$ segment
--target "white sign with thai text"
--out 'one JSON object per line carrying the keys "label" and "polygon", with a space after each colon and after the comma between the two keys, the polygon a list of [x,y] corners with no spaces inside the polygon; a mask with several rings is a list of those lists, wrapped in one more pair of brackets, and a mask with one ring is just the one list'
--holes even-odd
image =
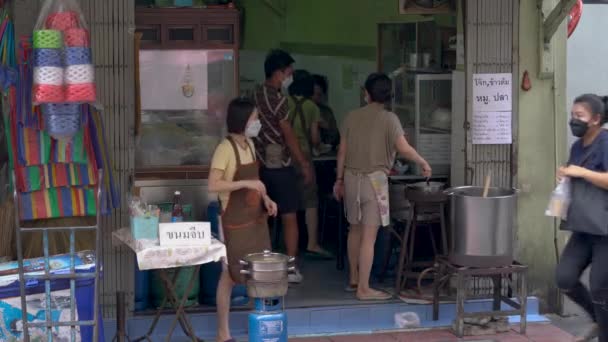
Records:
{"label": "white sign with thai text", "polygon": [[211,230],[209,222],[176,222],[174,223],[159,223],[159,236],[160,246],[165,247],[190,246],[211,246]]}
{"label": "white sign with thai text", "polygon": [[474,74],[472,79],[473,95],[473,112],[486,111],[512,111],[512,74],[508,73],[501,73],[499,74]]}
{"label": "white sign with thai text", "polygon": [[474,74],[472,80],[473,92],[472,105],[473,109],[471,127],[471,136],[473,144],[512,144],[512,96],[513,92],[512,83],[512,74],[508,73],[500,73],[498,74]]}

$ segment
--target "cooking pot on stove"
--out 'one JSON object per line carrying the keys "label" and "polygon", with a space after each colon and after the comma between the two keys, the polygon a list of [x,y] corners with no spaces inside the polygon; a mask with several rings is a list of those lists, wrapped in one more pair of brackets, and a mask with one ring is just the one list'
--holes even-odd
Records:
{"label": "cooking pot on stove", "polygon": [[426,204],[438,203],[447,201],[447,195],[443,191],[445,187],[445,183],[437,182],[428,182],[419,182],[411,184],[408,184],[405,192],[405,196],[408,201],[416,203],[428,203]]}
{"label": "cooking pot on stove", "polygon": [[293,265],[295,258],[266,250],[261,253],[255,253],[245,256],[240,262],[242,268],[240,273],[246,276],[248,295],[253,298],[264,298],[283,297],[287,293],[288,283],[288,273],[296,271]]}
{"label": "cooking pot on stove", "polygon": [[409,184],[407,186],[408,188],[426,193],[436,193],[441,192],[443,191],[445,187],[445,183],[439,182],[428,182],[424,181],[426,182],[420,182]]}

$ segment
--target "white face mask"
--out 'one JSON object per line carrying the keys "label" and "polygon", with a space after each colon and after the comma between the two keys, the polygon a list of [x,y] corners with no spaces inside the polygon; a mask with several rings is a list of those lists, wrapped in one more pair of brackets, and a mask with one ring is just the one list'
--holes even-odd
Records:
{"label": "white face mask", "polygon": [[293,76],[290,76],[283,80],[282,85],[283,89],[287,90],[289,87],[293,82]]}
{"label": "white face mask", "polygon": [[245,132],[245,136],[249,138],[253,138],[257,137],[261,129],[262,125],[259,119],[252,121],[247,127]]}

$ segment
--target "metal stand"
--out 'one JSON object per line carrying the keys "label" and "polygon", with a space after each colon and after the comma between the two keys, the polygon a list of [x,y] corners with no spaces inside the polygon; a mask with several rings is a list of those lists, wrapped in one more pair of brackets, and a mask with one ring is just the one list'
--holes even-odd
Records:
{"label": "metal stand", "polygon": [[116,292],[117,310],[116,317],[117,327],[117,331],[115,336],[112,342],[131,342],[131,340],[128,336],[126,332],[126,319],[125,314],[126,308],[125,297],[125,293],[121,291]]}
{"label": "metal stand", "polygon": [[[16,187],[15,174],[12,175],[14,190],[13,194],[16,213],[15,217],[16,223],[16,240],[18,260],[18,271],[22,313],[23,335],[23,341],[30,342],[30,328],[44,328],[49,342],[53,341],[53,328],[64,327],[71,327],[71,341],[76,341],[76,327],[90,326],[93,330],[93,341],[97,342],[99,338],[99,312],[98,308],[99,294],[99,273],[102,266],[100,228],[99,230],[100,219],[101,187],[103,183],[103,174],[100,169],[98,179],[96,217],[96,222],[94,226],[71,227],[46,227],[26,228],[21,226],[19,210],[19,195]],[[69,274],[50,274],[49,232],[69,232],[70,249],[69,253],[71,257]],[[25,274],[22,240],[22,234],[42,232],[44,260],[44,275]],[[75,269],[75,239],[76,231],[94,231],[96,236],[95,240],[95,263],[94,272],[77,273]],[[61,279],[70,281],[70,321],[56,321],[52,319],[51,298],[51,281]],[[45,282],[45,322],[28,322],[26,283],[33,280]],[[75,304],[76,280],[94,279],[93,320],[76,320],[76,308]]]}
{"label": "metal stand", "polygon": [[[520,334],[526,334],[527,322],[527,275],[528,267],[515,262],[509,266],[503,267],[481,268],[471,268],[456,266],[451,263],[444,257],[437,258],[435,280],[433,286],[433,320],[437,321],[439,317],[440,288],[445,281],[455,276],[457,285],[456,292],[456,311],[455,332],[458,337],[463,337],[464,333],[464,319],[489,316],[496,317],[505,317],[517,315],[521,316],[520,323]],[[490,278],[493,282],[493,311],[479,312],[469,313],[465,312],[465,302],[467,295],[467,282],[473,278]],[[502,283],[505,276],[511,279],[513,274],[517,274],[517,291],[519,303],[502,294]],[[503,302],[511,307],[511,310],[501,310],[501,305]]]}
{"label": "metal stand", "polygon": [[146,335],[143,336],[136,339],[135,342],[144,341],[152,341],[151,337],[162,314],[166,303],[168,301],[170,305],[176,308],[176,313],[167,335],[165,341],[169,342],[178,322],[186,335],[194,342],[202,342],[203,340],[197,337],[190,321],[184,309],[188,296],[192,289],[195,281],[198,277],[200,265],[196,265],[193,273],[189,281],[185,291],[181,299],[179,299],[175,291],[175,285],[182,268],[177,268],[171,280],[167,273],[167,269],[160,269],[158,270],[166,295],[158,309],[152,324],[149,329]]}

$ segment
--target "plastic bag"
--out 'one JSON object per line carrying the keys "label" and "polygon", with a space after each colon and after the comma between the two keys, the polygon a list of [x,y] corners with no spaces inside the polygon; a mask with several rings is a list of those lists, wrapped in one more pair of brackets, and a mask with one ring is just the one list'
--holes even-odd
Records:
{"label": "plastic bag", "polygon": [[96,99],[96,92],[89,31],[81,9],[76,0],[46,0],[43,5],[38,17],[33,34],[33,47],[34,57],[33,62],[34,72],[33,99],[34,104],[53,103],[94,103]]}
{"label": "plastic bag", "polygon": [[563,178],[554,190],[551,195],[549,203],[547,209],[545,213],[546,216],[555,217],[565,220],[567,219],[567,213],[571,198],[570,187],[570,182],[569,178]]}
{"label": "plastic bag", "polygon": [[50,29],[62,31],[73,28],[81,28],[88,29],[83,13],[77,0],[45,0],[42,6],[34,29],[39,30]]}
{"label": "plastic bag", "polygon": [[403,313],[397,313],[394,317],[396,326],[401,329],[413,329],[421,327],[421,322],[419,317],[416,313],[412,312],[405,312]]}

